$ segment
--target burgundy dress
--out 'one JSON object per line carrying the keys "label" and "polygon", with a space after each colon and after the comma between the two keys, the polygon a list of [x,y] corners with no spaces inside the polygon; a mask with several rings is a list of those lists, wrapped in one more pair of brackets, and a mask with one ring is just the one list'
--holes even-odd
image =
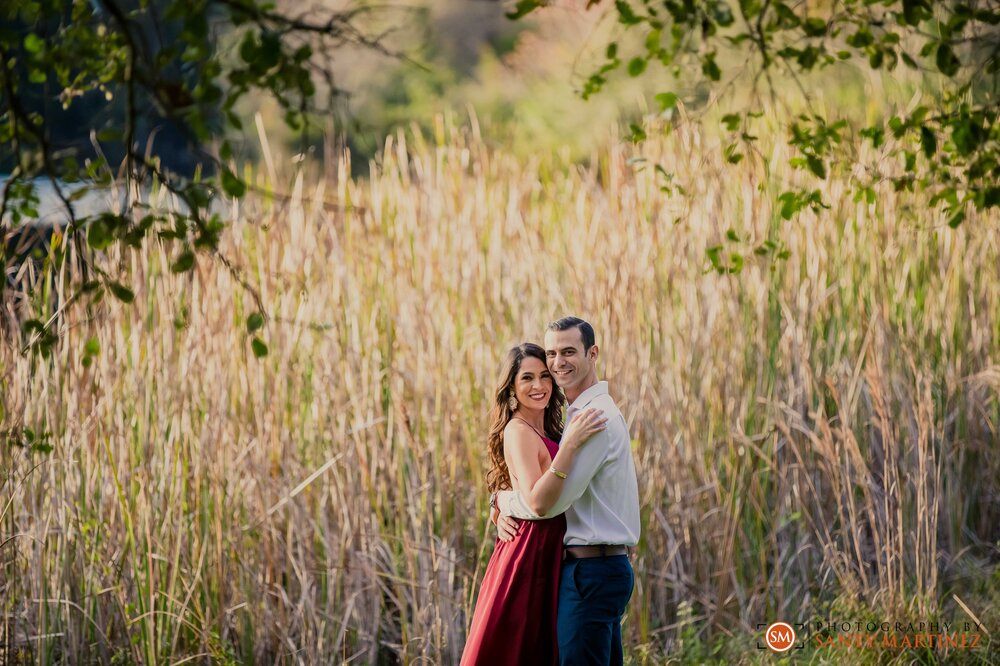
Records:
{"label": "burgundy dress", "polygon": [[[506,542],[498,540],[484,576],[461,662],[461,666],[522,666],[528,664],[541,666],[558,664],[558,649],[556,635],[557,606],[564,533],[566,528],[565,516],[561,515],[550,519],[522,522],[514,541]],[[558,443],[543,437],[546,446],[553,459],[558,451]]]}

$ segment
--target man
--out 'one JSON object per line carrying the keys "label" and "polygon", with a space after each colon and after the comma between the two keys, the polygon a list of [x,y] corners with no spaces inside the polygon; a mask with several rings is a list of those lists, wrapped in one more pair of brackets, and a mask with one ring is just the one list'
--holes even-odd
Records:
{"label": "man", "polygon": [[516,524],[505,516],[527,519],[549,518],[565,512],[567,524],[559,597],[557,635],[561,665],[568,666],[623,664],[621,619],[632,592],[634,579],[627,549],[636,545],[640,535],[640,520],[637,482],[626,422],[608,392],[607,382],[598,381],[596,366],[599,351],[592,326],[577,317],[566,317],[549,324],[544,340],[548,367],[558,385],[564,390],[568,402],[567,421],[581,410],[589,407],[602,410],[607,420],[607,429],[596,434],[580,449],[570,470],[548,470],[558,476],[567,474],[561,493],[554,506],[543,517],[531,511],[517,491],[498,492],[497,503],[501,516],[498,525],[501,539],[510,540]]}

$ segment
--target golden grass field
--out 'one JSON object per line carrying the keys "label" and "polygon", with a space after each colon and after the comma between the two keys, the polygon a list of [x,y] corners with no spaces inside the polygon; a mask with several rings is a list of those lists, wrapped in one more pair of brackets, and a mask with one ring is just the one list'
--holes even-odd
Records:
{"label": "golden grass field", "polygon": [[[320,173],[295,172],[290,161],[245,172],[259,188],[232,205],[222,251],[259,291],[270,317],[261,333],[270,354],[255,360],[244,323],[254,300],[220,261],[202,255],[193,274],[170,274],[171,249],[156,243],[101,259],[137,292],[131,307],[107,297],[97,306],[74,305],[60,321],[61,344],[48,361],[7,340],[0,348],[1,430],[51,432],[49,454],[5,442],[0,452],[0,642],[10,663],[455,664],[492,542],[484,478],[488,401],[502,355],[515,342],[541,339],[547,321],[573,313],[594,323],[601,352],[600,368],[631,427],[640,486],[644,534],[634,558],[637,584],[624,626],[628,663],[770,661],[753,649],[759,622],[810,617],[980,619],[993,633],[972,656],[951,651],[852,655],[811,651],[813,663],[922,663],[997,658],[1000,536],[1000,237],[997,217],[976,217],[953,231],[923,196],[877,187],[876,203],[856,202],[846,174],[817,183],[831,208],[782,221],[773,203],[777,194],[806,177],[789,169],[783,148],[727,166],[717,143],[689,124],[635,145],[615,140],[582,167],[555,153],[520,159],[486,145],[474,126],[441,121],[432,136],[390,136],[370,178],[352,178],[346,154]],[[710,269],[705,249],[719,244],[748,256],[741,272],[723,276]],[[788,259],[752,254],[767,239],[788,250]],[[664,191],[655,164],[674,174],[684,191]],[[88,366],[81,362],[91,337],[100,349]],[[880,154],[860,149],[859,162],[878,162]]]}

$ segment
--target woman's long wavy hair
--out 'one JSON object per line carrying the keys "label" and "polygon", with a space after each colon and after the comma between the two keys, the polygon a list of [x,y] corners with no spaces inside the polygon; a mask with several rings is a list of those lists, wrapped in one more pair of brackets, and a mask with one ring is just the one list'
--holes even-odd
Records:
{"label": "woman's long wavy hair", "polygon": [[[486,476],[489,492],[512,489],[509,472],[504,456],[503,439],[504,429],[514,415],[508,404],[509,398],[514,389],[515,381],[524,358],[533,357],[546,364],[545,350],[535,343],[523,343],[509,350],[503,363],[494,394],[490,415],[490,424],[487,444],[490,467]],[[544,414],[544,431],[546,436],[556,441],[560,439],[563,431],[562,414],[565,398],[552,378],[553,389]]]}

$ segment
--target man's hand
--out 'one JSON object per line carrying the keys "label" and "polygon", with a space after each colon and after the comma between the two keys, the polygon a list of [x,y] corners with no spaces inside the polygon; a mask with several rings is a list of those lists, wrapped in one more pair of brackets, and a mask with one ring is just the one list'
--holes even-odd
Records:
{"label": "man's hand", "polygon": [[513,540],[517,533],[520,524],[519,520],[508,515],[504,514],[500,514],[496,522],[498,533],[498,538],[502,541],[509,542]]}

